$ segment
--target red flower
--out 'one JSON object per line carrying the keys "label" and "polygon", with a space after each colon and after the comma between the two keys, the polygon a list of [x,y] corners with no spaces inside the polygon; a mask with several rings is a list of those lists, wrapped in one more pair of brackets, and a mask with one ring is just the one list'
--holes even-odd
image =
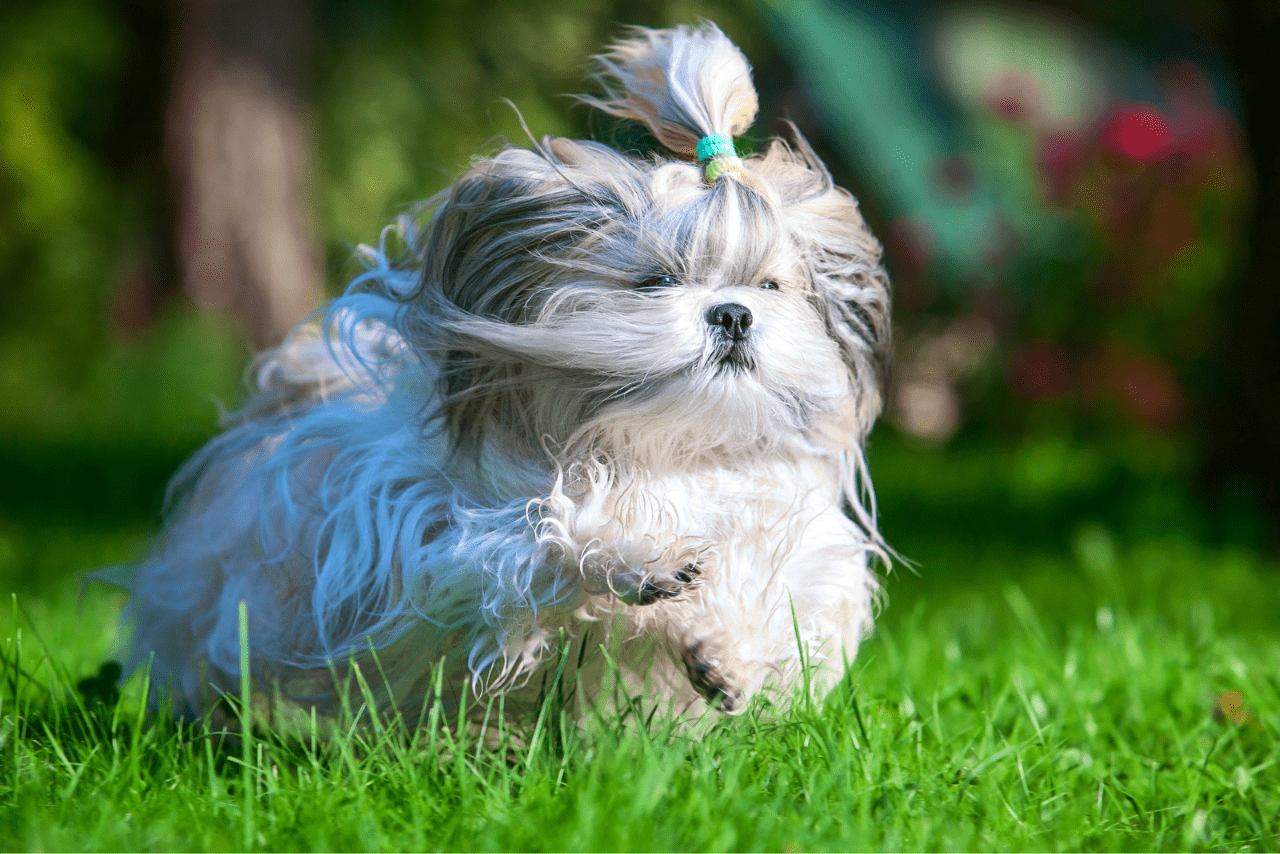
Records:
{"label": "red flower", "polygon": [[1101,142],[1104,148],[1116,156],[1134,163],[1147,163],[1162,160],[1172,151],[1174,139],[1169,125],[1162,113],[1149,104],[1117,105],[1111,112],[1104,123],[1101,133]]}

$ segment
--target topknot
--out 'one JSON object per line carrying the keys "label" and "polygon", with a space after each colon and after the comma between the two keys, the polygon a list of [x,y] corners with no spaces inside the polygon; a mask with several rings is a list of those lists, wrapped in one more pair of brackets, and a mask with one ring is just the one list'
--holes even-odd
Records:
{"label": "topknot", "polygon": [[604,89],[603,97],[582,96],[583,101],[612,115],[644,123],[663,146],[690,159],[696,159],[696,147],[702,138],[716,134],[738,137],[752,125],[758,109],[758,98],[751,80],[751,69],[742,53],[714,23],[706,22],[696,28],[682,26],[661,30],[635,28],[630,31],[632,37],[614,44],[607,52],[596,57],[597,69],[594,75]]}

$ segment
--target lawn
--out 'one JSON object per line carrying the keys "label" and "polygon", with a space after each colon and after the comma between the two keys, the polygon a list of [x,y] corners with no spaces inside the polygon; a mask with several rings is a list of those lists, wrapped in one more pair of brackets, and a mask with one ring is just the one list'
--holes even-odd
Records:
{"label": "lawn", "polygon": [[[672,726],[642,698],[633,714],[572,721],[552,694],[538,720],[517,735],[458,732],[437,718],[341,736],[332,743],[280,742],[265,733],[233,745],[143,714],[138,679],[116,696],[98,668],[114,656],[119,595],[98,585],[82,588],[77,572],[135,557],[154,526],[164,477],[208,429],[207,365],[178,368],[141,356],[134,366],[140,373],[189,372],[163,379],[169,414],[141,427],[85,415],[61,433],[11,426],[0,451],[8,485],[0,488],[0,581],[13,595],[0,611],[0,850],[408,849],[691,850],[925,849],[1274,849],[1280,845],[1280,566],[1260,556],[1248,508],[1199,509],[1181,484],[1179,456],[1164,443],[1144,441],[1080,444],[1053,435],[1018,442],[968,441],[944,451],[913,448],[884,430],[872,437],[871,462],[888,539],[914,566],[897,566],[888,580],[889,603],[845,682],[819,707],[801,703],[782,716],[758,704],[740,716],[709,721],[697,732]],[[174,431],[170,425],[204,408],[203,427]]]}

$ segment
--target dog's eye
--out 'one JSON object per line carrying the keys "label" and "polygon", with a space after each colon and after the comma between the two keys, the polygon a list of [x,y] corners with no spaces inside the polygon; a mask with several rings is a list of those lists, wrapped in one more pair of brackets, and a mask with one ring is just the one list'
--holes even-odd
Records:
{"label": "dog's eye", "polygon": [[678,286],[681,282],[675,277],[668,274],[662,274],[648,278],[641,283],[641,287],[645,289],[664,289]]}
{"label": "dog's eye", "polygon": [[779,290],[779,286],[777,282],[770,280],[761,283],[760,288],[767,290]]}

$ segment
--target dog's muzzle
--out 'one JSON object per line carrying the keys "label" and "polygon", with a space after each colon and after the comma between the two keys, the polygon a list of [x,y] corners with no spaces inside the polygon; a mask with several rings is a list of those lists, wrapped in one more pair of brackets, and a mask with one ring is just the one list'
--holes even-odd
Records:
{"label": "dog's muzzle", "polygon": [[748,308],[738,303],[726,303],[712,306],[706,313],[706,321],[711,328],[711,334],[717,350],[718,365],[736,370],[749,370],[755,366],[750,350],[750,328],[753,322],[753,316]]}

